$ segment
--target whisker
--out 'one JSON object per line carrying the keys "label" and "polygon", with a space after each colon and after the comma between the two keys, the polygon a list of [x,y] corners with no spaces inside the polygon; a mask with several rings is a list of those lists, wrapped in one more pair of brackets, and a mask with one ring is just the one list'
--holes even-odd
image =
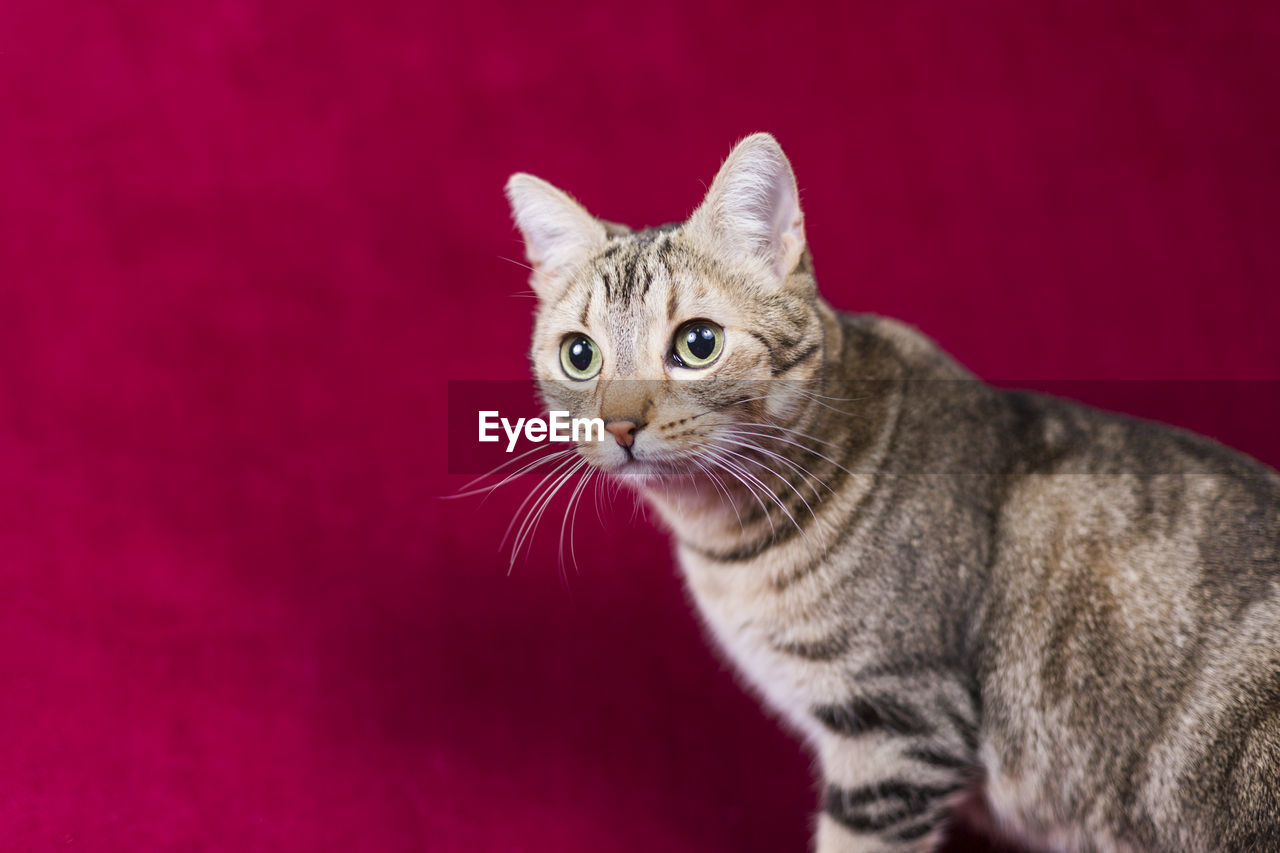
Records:
{"label": "whisker", "polygon": [[767,487],[735,461],[724,457],[721,452],[725,448],[718,448],[713,451],[709,450],[721,468],[741,482],[750,492],[760,506],[763,513],[770,526],[772,533],[776,534],[776,529],[769,508],[757,492],[757,487],[749,481],[753,480],[768,494],[772,494]]}
{"label": "whisker", "polygon": [[816,392],[801,388],[802,392],[813,397],[840,402],[854,402],[869,399],[871,395],[863,395],[859,397],[853,398],[836,397],[827,395],[820,394]]}
{"label": "whisker", "polygon": [[734,511],[740,526],[740,530],[745,531],[745,525],[738,510],[737,502],[720,479],[711,469],[696,458],[690,458],[691,463],[704,473],[719,490],[724,495],[726,500]]}
{"label": "whisker", "polygon": [[801,389],[796,389],[796,393],[809,399],[810,401],[830,410],[845,415],[855,417],[859,417],[863,413],[852,412],[834,407],[824,402],[823,399],[842,400],[853,402],[869,398],[866,396],[855,398],[825,398],[821,395]]}
{"label": "whisker", "polygon": [[[576,556],[576,543],[575,539],[576,529],[576,511],[573,520],[571,523],[569,532],[571,557],[574,561],[575,571],[579,571]],[[594,494],[598,495],[599,491],[599,477],[602,475],[599,469],[593,468],[588,471],[586,476],[586,480],[591,483],[591,488]]]}
{"label": "whisker", "polygon": [[823,440],[801,430],[773,423],[763,422],[752,422],[738,421],[729,423],[728,426],[735,427],[742,426],[773,429],[781,431],[836,449],[842,449],[843,445]]}
{"label": "whisker", "polygon": [[597,482],[597,486],[593,491],[593,502],[597,519],[602,528],[605,523],[603,518],[602,509],[603,491]]}
{"label": "whisker", "polygon": [[537,272],[531,265],[503,256],[498,255],[497,258],[523,268],[532,272]]}
{"label": "whisker", "polygon": [[688,417],[688,420],[693,420],[713,413],[722,411],[732,406],[741,405],[751,402],[767,399],[774,395],[762,395],[733,401],[716,407],[711,408]]}
{"label": "whisker", "polygon": [[573,459],[561,459],[549,473],[544,476],[534,487],[524,499],[513,514],[499,545],[499,550],[505,548],[507,540],[519,520],[521,520],[521,528],[523,528],[522,513],[525,513],[526,506],[530,506],[530,513],[532,510],[531,501],[535,507],[545,485],[556,477],[567,467],[572,465]]}
{"label": "whisker", "polygon": [[[537,468],[551,461],[563,458],[574,453],[576,448],[569,448],[548,453],[543,456],[526,464],[516,471],[509,474],[500,481],[496,483],[457,493],[445,498],[458,498],[472,496],[478,494],[485,494],[486,496],[502,486],[513,481]],[[471,482],[476,482],[495,473],[490,472]],[[536,448],[520,456],[524,457],[542,448]],[[505,463],[495,471],[510,463]]]}
{"label": "whisker", "polygon": [[553,481],[543,492],[535,503],[513,542],[513,549],[512,560],[516,558],[523,547],[531,545],[533,534],[558,491],[587,463],[584,459],[579,459],[567,467],[560,470]]}
{"label": "whisker", "polygon": [[644,511],[644,500],[633,499],[633,504],[632,513],[630,517],[629,524],[634,525],[638,516],[640,516]]}
{"label": "whisker", "polygon": [[[721,448],[725,452],[745,461],[757,465],[777,477],[794,491],[809,511],[812,517],[817,518],[808,503],[800,493],[781,474],[762,462],[737,451],[726,448]],[[779,496],[772,489],[768,489],[768,493],[774,502],[801,534],[805,536],[805,531],[787,508]],[[763,486],[763,481],[756,480]]]}
{"label": "whisker", "polygon": [[834,494],[833,490],[823,481],[814,474],[792,460],[783,455],[748,441],[739,441],[735,439],[740,433],[729,431],[732,437],[720,436],[720,440],[729,441],[738,446],[767,455],[782,462],[805,478],[805,483],[814,494],[815,499],[819,499],[821,495],[813,484],[815,482]]}
{"label": "whisker", "polygon": [[[824,395],[799,387],[791,387],[789,390],[799,394],[817,404],[838,413],[853,417],[861,417],[862,413],[848,411],[831,406],[822,401],[827,400],[845,402],[855,402],[869,398],[869,394],[854,398],[843,398]],[[689,416],[687,420],[693,420],[715,412],[722,411],[731,407],[761,400],[766,400],[776,397],[780,392],[766,394],[734,400]]]}
{"label": "whisker", "polygon": [[855,476],[853,472],[829,457],[801,443],[779,436],[772,436],[767,434],[744,431],[739,431],[739,435],[749,435],[761,437],[783,442],[797,447],[828,462],[840,470],[852,476]]}
{"label": "whisker", "polygon": [[513,544],[512,554],[509,565],[509,572],[514,565],[523,547],[531,547],[533,535],[547,509],[555,496],[566,483],[587,463],[587,459],[579,459],[557,478],[551,487],[547,489],[534,510],[522,525]]}
{"label": "whisker", "polygon": [[[520,461],[535,453],[545,449],[541,446],[535,446],[535,447],[520,454],[501,463],[490,470],[477,476],[461,487],[462,490],[469,489],[489,477],[495,475],[504,468]],[[458,497],[462,495],[453,495],[452,497]]]}
{"label": "whisker", "polygon": [[769,517],[767,511],[753,488],[734,471],[725,464],[726,460],[714,449],[706,446],[703,450],[710,465],[721,470],[737,479],[751,497],[760,505],[771,525],[772,521]]}
{"label": "whisker", "polygon": [[[575,507],[583,491],[596,472],[593,468],[581,477],[571,493],[565,515],[560,528],[558,551],[558,560],[563,565],[564,537],[566,526],[572,517],[576,522],[576,514]],[[570,554],[575,573],[579,572],[574,546],[573,531],[573,526],[569,525],[569,532]]]}

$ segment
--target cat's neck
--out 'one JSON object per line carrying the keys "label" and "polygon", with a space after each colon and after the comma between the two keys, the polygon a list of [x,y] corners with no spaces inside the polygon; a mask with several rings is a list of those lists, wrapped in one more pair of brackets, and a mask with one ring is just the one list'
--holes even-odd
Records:
{"label": "cat's neck", "polygon": [[821,303],[824,355],[821,369],[811,381],[777,389],[777,393],[799,394],[800,404],[773,427],[752,429],[754,448],[735,445],[733,461],[710,462],[677,477],[645,481],[636,488],[680,541],[714,551],[730,552],[765,536],[787,537],[801,531],[817,518],[848,477],[860,477],[875,468],[874,447],[885,433],[891,418],[893,383],[883,379],[899,373],[872,330],[857,326]]}

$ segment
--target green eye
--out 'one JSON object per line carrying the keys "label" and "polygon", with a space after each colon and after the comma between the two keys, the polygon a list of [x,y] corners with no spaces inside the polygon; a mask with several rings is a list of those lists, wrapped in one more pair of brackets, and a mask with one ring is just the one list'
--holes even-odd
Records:
{"label": "green eye", "polygon": [[695,320],[685,324],[676,332],[673,348],[673,356],[679,365],[690,368],[703,368],[713,363],[720,356],[724,343],[724,329],[718,325],[706,320]]}
{"label": "green eye", "polygon": [[592,378],[600,372],[602,365],[602,357],[596,344],[587,336],[580,334],[572,334],[564,338],[560,351],[560,359],[562,368],[567,376],[575,380],[584,381]]}

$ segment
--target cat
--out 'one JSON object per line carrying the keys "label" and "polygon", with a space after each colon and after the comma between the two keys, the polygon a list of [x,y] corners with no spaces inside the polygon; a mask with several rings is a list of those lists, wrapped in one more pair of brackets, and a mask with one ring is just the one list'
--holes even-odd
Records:
{"label": "cat", "polygon": [[1204,437],[1045,396],[998,390],[979,381],[922,334],[892,319],[836,312],[819,298],[792,166],[773,136],[758,133],[738,142],[687,222],[637,231],[595,218],[567,194],[530,174],[513,174],[505,189],[526,249],[538,305],[529,358],[546,403],[580,417],[603,417],[610,435],[572,448],[594,469],[630,482],[670,529],[681,571],[709,633],[757,693],[814,751],[822,777],[814,840],[818,852],[933,850],[957,802],[978,790],[1002,830],[1029,845],[1075,850],[1280,850],[1280,474]]}

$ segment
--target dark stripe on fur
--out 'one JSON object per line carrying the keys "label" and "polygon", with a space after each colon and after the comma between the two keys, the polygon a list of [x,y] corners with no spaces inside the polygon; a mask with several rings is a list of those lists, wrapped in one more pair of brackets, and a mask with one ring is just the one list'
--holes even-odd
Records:
{"label": "dark stripe on fur", "polygon": [[641,261],[644,256],[637,250],[633,249],[621,263],[620,280],[618,288],[618,301],[625,302],[630,301],[636,290],[637,280],[641,273]]}
{"label": "dark stripe on fur", "polygon": [[754,338],[764,346],[771,360],[772,359],[773,343],[767,338],[761,334],[751,329],[744,329],[743,331],[750,336]]}
{"label": "dark stripe on fur", "polygon": [[777,652],[815,662],[823,662],[833,660],[845,654],[850,648],[849,633],[845,630],[829,637],[814,641],[798,642],[783,642],[775,641],[771,642],[771,647]]}
{"label": "dark stripe on fur", "polygon": [[856,698],[841,706],[817,706],[810,712],[827,728],[835,733],[847,736],[855,736],[874,731],[885,731],[902,735],[921,735],[930,733],[932,729],[924,718],[913,709],[891,698],[879,697],[873,700]]}
{"label": "dark stripe on fur", "polygon": [[978,745],[978,734],[977,727],[952,710],[947,710],[946,714],[967,749],[971,752],[976,752]]}
{"label": "dark stripe on fur", "polygon": [[843,545],[857,525],[857,520],[868,502],[881,491],[878,476],[875,483],[862,494],[839,535],[822,552],[799,569],[777,578],[771,579],[770,586],[774,591],[781,592],[807,577],[819,568],[827,563],[832,552]]}
{"label": "dark stripe on fur", "polygon": [[930,766],[951,769],[959,769],[971,767],[975,764],[972,760],[964,756],[954,754],[931,747],[913,747],[904,752],[905,757]]}
{"label": "dark stripe on fur", "polygon": [[[784,466],[785,475],[780,475],[770,466],[771,478],[782,479],[786,486],[771,490],[795,520],[787,519],[772,501],[763,501],[764,506],[753,504],[744,517],[749,523],[765,516],[773,518],[774,524],[770,531],[751,542],[725,552],[710,551],[685,543],[687,547],[708,559],[718,562],[742,562],[753,559],[776,545],[789,541],[797,533],[807,528],[822,501],[830,494],[837,493],[847,477],[848,467],[858,449],[851,444],[845,447],[844,454],[838,463],[829,462],[789,442],[794,441],[808,448],[804,440],[779,430],[779,442],[771,442],[771,438],[753,437],[762,444],[771,443],[771,449],[792,461],[796,466]],[[800,578],[796,577],[775,581],[772,585],[779,591]],[[805,490],[813,494],[813,502],[806,506]],[[763,480],[766,473],[748,469]],[[767,466],[771,457],[766,456],[763,464]],[[769,427],[758,427],[767,432]],[[811,400],[808,405],[817,408]]]}
{"label": "dark stripe on fur", "polygon": [[861,810],[845,809],[839,815],[831,813],[828,808],[828,813],[848,829],[861,833],[877,833],[894,827],[902,823],[920,817],[920,812],[911,811],[903,807],[899,807],[873,814],[869,814]]}
{"label": "dark stripe on fur", "polygon": [[753,559],[774,546],[789,540],[797,532],[795,526],[784,519],[785,525],[771,530],[756,540],[728,551],[721,552],[704,549],[686,542],[685,546],[692,551],[709,560],[722,563],[741,562]]}
{"label": "dark stripe on fur", "polygon": [[[962,783],[932,786],[916,785],[898,781],[885,781],[873,785],[852,789],[842,789],[831,784],[825,789],[823,807],[826,814],[850,830],[861,833],[878,832],[919,817],[927,812],[938,800],[961,790],[966,786]],[[882,811],[868,810],[869,806],[878,805],[887,801],[893,801],[892,805]],[[901,830],[906,833],[916,826],[912,825]]]}
{"label": "dark stripe on fur", "polygon": [[797,353],[784,357],[779,351],[770,350],[771,373],[775,378],[787,372],[816,355],[821,349],[819,342],[812,342]]}
{"label": "dark stripe on fur", "polygon": [[935,830],[945,822],[947,814],[929,816],[915,824],[907,826],[888,835],[894,841],[911,841],[922,838]]}
{"label": "dark stripe on fur", "polygon": [[[734,452],[750,456],[752,467],[746,467],[746,460],[734,456],[734,461],[766,485],[792,518],[787,517],[773,500],[761,498],[746,511],[743,519],[749,523],[765,517],[772,519],[770,530],[754,540],[727,551],[714,551],[684,542],[689,549],[709,560],[725,563],[749,561],[777,545],[783,544],[805,530],[812,521],[823,496],[819,489],[820,484],[835,492],[843,478],[840,468],[833,469],[834,482],[825,483],[806,466],[807,458],[793,459],[789,452],[802,452],[792,444],[781,443],[769,448],[794,462],[794,466],[786,466],[766,454],[756,455],[746,448],[733,447]],[[820,466],[833,467],[822,459],[814,457]],[[771,461],[784,468],[782,473],[770,465]],[[805,496],[806,489],[814,497],[811,503]],[[778,487],[771,486],[774,479],[783,481]],[[763,444],[771,438],[754,438]]]}

